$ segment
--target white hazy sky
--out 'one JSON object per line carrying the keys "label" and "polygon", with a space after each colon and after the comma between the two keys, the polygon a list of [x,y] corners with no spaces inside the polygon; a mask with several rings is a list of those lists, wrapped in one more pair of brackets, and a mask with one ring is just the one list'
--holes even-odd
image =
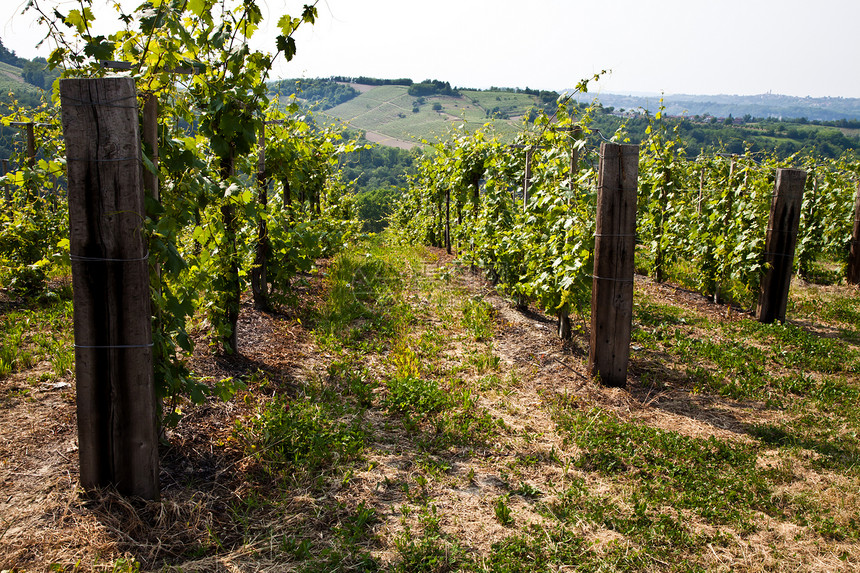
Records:
{"label": "white hazy sky", "polygon": [[[581,79],[605,69],[612,72],[589,90],[615,93],[758,94],[768,92],[797,96],[860,96],[860,0],[566,0],[320,0],[318,22],[297,32],[297,58],[276,68],[279,77],[321,77],[337,75],[446,80],[455,86],[485,88],[492,85],[557,90],[573,86]],[[19,15],[24,0],[4,0],[0,13],[0,34],[6,47],[27,58],[38,54],[33,46],[45,34],[29,17]],[[303,2],[290,0],[258,0],[272,23],[283,13],[298,15]],[[259,38],[261,48],[269,50],[274,40]],[[75,4],[62,0],[64,12]],[[39,0],[46,6],[59,0]]]}

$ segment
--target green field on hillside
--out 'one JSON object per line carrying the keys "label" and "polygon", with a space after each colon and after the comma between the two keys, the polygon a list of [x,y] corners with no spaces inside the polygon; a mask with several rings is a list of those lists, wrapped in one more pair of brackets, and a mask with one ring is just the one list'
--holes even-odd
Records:
{"label": "green field on hillside", "polygon": [[482,92],[464,91],[462,97],[440,96],[429,96],[420,98],[409,95],[405,86],[377,86],[351,100],[326,111],[324,115],[343,122],[353,129],[376,132],[396,139],[418,143],[422,140],[435,141],[443,137],[455,126],[465,124],[470,132],[491,121],[486,112],[502,103],[510,115],[516,119],[494,121],[497,132],[504,138],[511,138],[522,129],[520,117],[534,102],[533,96],[503,92]]}
{"label": "green field on hillside", "polygon": [[33,86],[27,84],[23,81],[21,68],[16,67],[0,61],[0,93],[6,94],[12,91],[19,92],[24,91],[36,94],[40,91]]}

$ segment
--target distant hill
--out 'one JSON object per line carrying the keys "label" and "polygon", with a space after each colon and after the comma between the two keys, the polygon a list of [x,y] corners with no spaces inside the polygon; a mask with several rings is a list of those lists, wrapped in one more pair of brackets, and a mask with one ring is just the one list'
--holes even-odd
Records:
{"label": "distant hill", "polygon": [[[298,97],[319,108],[318,115],[343,124],[352,129],[364,132],[370,141],[406,149],[422,144],[423,139],[431,142],[442,138],[456,125],[464,125],[470,132],[493,120],[497,131],[501,136],[511,138],[523,128],[523,117],[548,107],[554,107],[558,94],[554,92],[526,93],[513,90],[494,91],[440,89],[438,93],[431,93],[414,87],[430,85],[426,82],[412,85],[346,82],[338,82],[354,90],[355,95],[333,107],[328,107],[333,98],[327,95],[323,97],[316,94],[329,93],[333,90],[324,90],[315,82],[313,90],[295,93]],[[280,85],[291,85],[295,80],[283,80]]]}
{"label": "distant hill", "polygon": [[[765,94],[744,96],[738,95],[703,95],[672,94],[662,96],[667,115],[708,116],[725,118],[730,115],[737,118],[747,116],[754,118],[787,118],[825,121],[850,120],[860,120],[860,98],[824,97],[826,98],[797,97],[773,94]],[[574,98],[581,102],[589,102],[596,98],[605,106],[610,106],[618,110],[633,110],[644,109],[654,113],[659,107],[660,95],[646,96],[605,93],[593,94],[577,94]]]}

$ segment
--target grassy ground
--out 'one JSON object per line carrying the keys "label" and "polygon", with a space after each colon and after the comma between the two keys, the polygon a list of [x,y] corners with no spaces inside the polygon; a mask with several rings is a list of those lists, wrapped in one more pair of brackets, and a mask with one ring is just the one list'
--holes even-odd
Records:
{"label": "grassy ground", "polygon": [[[13,366],[0,381],[4,394],[1,479],[10,499],[0,501],[0,566],[22,570],[295,571],[483,572],[632,571],[855,571],[860,565],[860,383],[860,294],[852,287],[794,284],[787,323],[765,326],[684,290],[637,277],[630,376],[627,390],[601,388],[586,376],[587,336],[584,319],[569,343],[556,340],[554,322],[535,312],[518,312],[485,282],[442,252],[366,244],[320,265],[320,272],[295,285],[302,304],[275,315],[243,308],[239,358],[227,359],[199,351],[192,366],[206,378],[241,377],[249,389],[231,400],[188,409],[162,451],[162,501],[146,503],[123,500],[107,490],[85,498],[77,491],[72,404],[66,390],[47,387],[56,381],[74,383],[39,353],[36,337],[24,334],[17,347],[39,357]],[[30,316],[47,330],[68,333],[63,304]],[[58,351],[68,350],[68,334],[60,334]],[[26,433],[15,428],[25,418],[33,420]],[[4,321],[4,334],[22,319]]]}

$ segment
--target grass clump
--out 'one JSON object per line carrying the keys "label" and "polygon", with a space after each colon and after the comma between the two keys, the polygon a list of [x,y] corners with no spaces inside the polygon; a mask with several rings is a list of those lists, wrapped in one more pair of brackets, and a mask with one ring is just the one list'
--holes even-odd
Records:
{"label": "grass clump", "polygon": [[395,376],[387,382],[388,394],[384,403],[391,412],[423,418],[440,411],[448,404],[448,395],[443,390],[435,379],[429,379],[413,376]]}
{"label": "grass clump", "polygon": [[443,532],[436,506],[431,503],[423,507],[419,516],[420,532],[416,533],[407,523],[402,533],[395,538],[394,545],[399,556],[399,561],[395,563],[391,569],[392,573],[438,573],[473,570],[473,564],[456,540]]}
{"label": "grass clump", "polygon": [[8,312],[0,317],[0,377],[31,368],[41,360],[49,360],[54,375],[59,377],[70,373],[74,368],[74,351],[72,343],[72,301],[58,299],[43,305],[38,305],[26,310]]}
{"label": "grass clump", "polygon": [[410,260],[410,254],[401,249],[384,249],[378,245],[367,245],[365,249],[350,249],[339,254],[332,263],[327,278],[328,298],[322,309],[315,330],[318,340],[323,346],[351,348],[366,352],[377,350],[379,345],[399,333],[412,319],[412,309],[403,299],[405,264],[402,260]]}
{"label": "grass clump", "polygon": [[336,460],[342,460],[357,457],[364,448],[366,436],[358,418],[352,421],[345,421],[337,418],[331,408],[324,403],[316,403],[307,399],[289,399],[277,397],[261,407],[255,416],[244,423],[237,423],[234,433],[243,442],[246,452],[261,461],[268,468],[274,469],[287,467],[300,468],[311,470],[320,469],[329,465]]}
{"label": "grass clump", "polygon": [[664,504],[679,509],[689,509],[716,523],[734,522],[741,525],[747,525],[753,510],[772,511],[770,499],[771,485],[756,466],[757,454],[755,447],[718,440],[712,436],[706,439],[689,437],[678,433],[624,421],[608,411],[595,409],[588,412],[572,411],[559,408],[554,416],[560,429],[581,451],[574,463],[583,470],[633,480],[643,502],[652,505]]}
{"label": "grass clump", "polygon": [[463,328],[476,340],[485,340],[491,338],[493,334],[493,328],[495,316],[495,309],[489,302],[482,299],[470,298],[464,304],[461,322]]}

